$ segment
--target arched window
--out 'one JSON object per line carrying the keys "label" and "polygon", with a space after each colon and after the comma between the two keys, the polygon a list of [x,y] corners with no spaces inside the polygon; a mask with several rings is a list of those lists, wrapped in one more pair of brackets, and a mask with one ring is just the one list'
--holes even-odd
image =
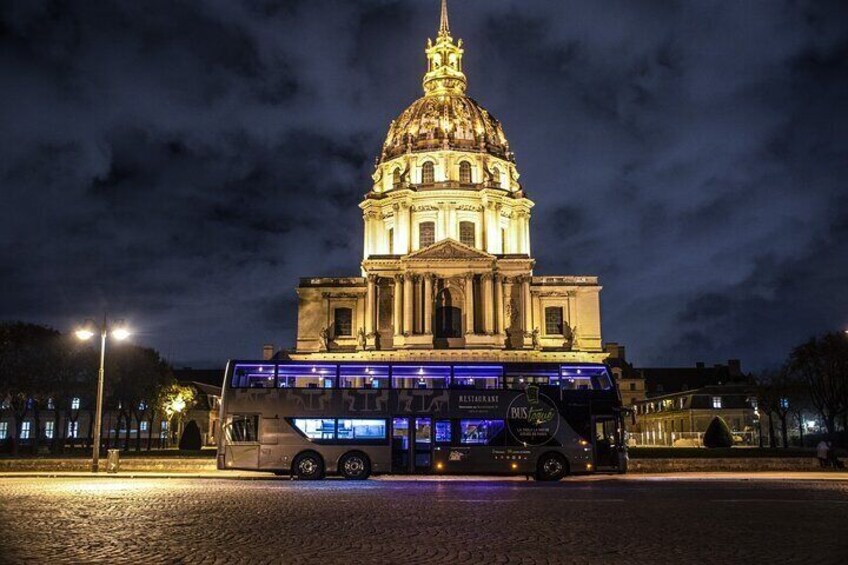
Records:
{"label": "arched window", "polygon": [[501,173],[499,167],[492,167],[492,185],[497,188],[501,188]]}
{"label": "arched window", "polygon": [[336,308],[334,311],[334,335],[338,337],[341,336],[352,336],[352,308]]}
{"label": "arched window", "polygon": [[464,160],[459,167],[460,183],[465,184],[472,184],[472,179],[471,164]]}
{"label": "arched window", "polygon": [[548,335],[563,335],[563,311],[562,307],[545,307],[545,333]]}
{"label": "arched window", "polygon": [[507,230],[502,228],[501,233],[502,253],[506,255],[508,247],[507,234]]}
{"label": "arched window", "polygon": [[388,254],[393,256],[394,252],[394,229],[390,227],[387,231],[388,247]]}
{"label": "arched window", "polygon": [[434,164],[431,162],[425,162],[422,168],[422,184],[434,184]]}
{"label": "arched window", "polygon": [[398,188],[400,187],[401,183],[401,173],[399,168],[395,168],[392,175],[392,180],[393,188],[397,189]]}
{"label": "arched window", "polygon": [[419,224],[419,248],[424,248],[435,243],[435,222],[423,222]]}
{"label": "arched window", "polygon": [[471,247],[475,247],[476,240],[475,235],[475,223],[468,221],[461,221],[459,225],[460,237],[460,242]]}

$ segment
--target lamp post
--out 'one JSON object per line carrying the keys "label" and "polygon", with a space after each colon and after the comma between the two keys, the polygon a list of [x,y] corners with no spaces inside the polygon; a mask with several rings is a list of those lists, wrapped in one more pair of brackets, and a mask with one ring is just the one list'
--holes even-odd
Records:
{"label": "lamp post", "polygon": [[75,332],[76,337],[83,341],[87,341],[96,335],[97,330],[99,330],[101,338],[100,355],[100,361],[98,377],[96,402],[92,459],[91,473],[98,473],[99,464],[102,418],[102,411],[105,369],[105,352],[107,336],[111,330],[112,337],[118,341],[122,341],[128,338],[130,333],[122,320],[110,325],[104,315],[103,321],[99,328],[95,326],[94,320],[87,320],[85,324]]}

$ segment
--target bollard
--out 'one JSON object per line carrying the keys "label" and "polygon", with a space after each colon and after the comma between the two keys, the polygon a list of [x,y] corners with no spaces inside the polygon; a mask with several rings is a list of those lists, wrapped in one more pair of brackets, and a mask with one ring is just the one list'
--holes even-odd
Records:
{"label": "bollard", "polygon": [[109,449],[107,452],[107,462],[106,469],[107,473],[116,473],[119,471],[120,463],[120,450],[116,449]]}

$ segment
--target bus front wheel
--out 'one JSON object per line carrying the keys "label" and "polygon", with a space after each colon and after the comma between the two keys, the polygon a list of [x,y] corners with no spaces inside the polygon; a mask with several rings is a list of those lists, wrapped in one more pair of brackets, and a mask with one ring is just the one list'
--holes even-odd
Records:
{"label": "bus front wheel", "polygon": [[339,472],[345,479],[356,480],[362,480],[367,479],[371,472],[371,465],[368,456],[360,452],[351,452],[344,455],[339,462]]}
{"label": "bus front wheel", "polygon": [[292,464],[292,475],[301,480],[314,480],[321,479],[324,475],[324,464],[321,456],[313,452],[308,452],[299,455]]}
{"label": "bus front wheel", "polygon": [[568,472],[568,466],[567,462],[563,456],[557,453],[548,453],[539,458],[537,465],[536,479],[540,481],[558,481],[564,477]]}

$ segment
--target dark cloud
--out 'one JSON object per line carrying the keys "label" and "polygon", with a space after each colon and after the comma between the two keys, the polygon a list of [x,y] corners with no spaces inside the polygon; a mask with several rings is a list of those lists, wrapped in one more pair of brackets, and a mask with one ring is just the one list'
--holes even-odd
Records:
{"label": "dark cloud", "polygon": [[[293,344],[298,276],[356,274],[361,254],[361,218],[357,204],[370,185],[372,165],[389,122],[420,94],[424,42],[435,32],[437,3],[405,0],[214,1],[61,3],[33,1],[4,3],[0,13],[0,177],[0,317],[41,321],[63,328],[104,310],[132,320],[144,340],[178,362],[215,363],[229,356],[256,356],[262,343]],[[454,33],[465,40],[470,93],[504,123],[528,193],[536,202],[532,245],[542,274],[599,274],[603,281],[604,338],[624,342],[638,363],[716,362],[738,356],[753,368],[778,362],[792,344],[811,334],[848,325],[848,222],[844,180],[848,177],[848,9],[843,2],[750,3],[586,2],[470,0],[451,2]]]}

